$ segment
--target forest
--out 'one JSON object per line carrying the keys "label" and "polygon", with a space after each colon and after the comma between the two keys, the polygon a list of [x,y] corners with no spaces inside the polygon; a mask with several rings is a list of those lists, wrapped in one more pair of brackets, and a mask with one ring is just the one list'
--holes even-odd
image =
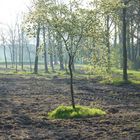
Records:
{"label": "forest", "polygon": [[16,20],[11,24],[0,23],[0,140],[104,140],[140,140],[140,0],[29,0],[30,4],[25,12],[20,15],[16,15]]}

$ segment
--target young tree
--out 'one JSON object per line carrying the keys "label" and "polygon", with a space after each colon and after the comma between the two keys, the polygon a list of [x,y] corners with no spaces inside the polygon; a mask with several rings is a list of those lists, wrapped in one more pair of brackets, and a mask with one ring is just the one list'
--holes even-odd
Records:
{"label": "young tree", "polygon": [[50,8],[50,14],[51,18],[49,19],[48,20],[54,31],[58,33],[58,34],[62,39],[64,43],[68,56],[69,59],[68,66],[70,74],[70,84],[71,98],[72,106],[75,110],[74,92],[73,83],[73,66],[74,60],[76,56],[77,50],[83,45],[81,45],[83,37],[87,35],[89,30],[90,30],[89,27],[91,27],[91,23],[93,25],[94,20],[95,16],[93,11],[89,11],[81,8],[80,7],[76,1],[73,1],[75,2],[69,4],[68,6],[60,4],[61,5],[55,5],[51,7]]}

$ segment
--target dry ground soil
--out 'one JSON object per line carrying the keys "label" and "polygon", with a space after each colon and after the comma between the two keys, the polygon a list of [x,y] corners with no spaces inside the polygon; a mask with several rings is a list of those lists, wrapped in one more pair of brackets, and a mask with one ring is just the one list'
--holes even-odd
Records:
{"label": "dry ground soil", "polygon": [[84,105],[92,107],[96,107],[104,109],[107,113],[107,115],[101,117],[83,118],[79,119],[61,120],[49,120],[47,117],[47,113],[62,104],[65,105],[70,105],[69,79],[65,78],[61,78],[55,77],[52,79],[48,79],[44,77],[27,76],[17,75],[12,75],[1,75],[0,78],[0,140],[140,140],[140,88],[130,85],[115,86],[111,85],[107,85],[99,84],[97,80],[94,79],[90,80],[82,79],[74,81],[75,99],[77,104]]}

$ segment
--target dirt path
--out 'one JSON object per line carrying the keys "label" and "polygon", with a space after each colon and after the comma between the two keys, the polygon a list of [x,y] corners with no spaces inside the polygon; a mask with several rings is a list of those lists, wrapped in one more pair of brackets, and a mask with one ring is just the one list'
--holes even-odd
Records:
{"label": "dirt path", "polygon": [[140,89],[136,88],[132,86],[122,86],[118,87],[109,85],[102,85],[94,80],[89,81],[85,80],[75,80],[75,98],[77,104],[86,105],[93,107],[99,107],[104,109],[109,112],[106,116],[83,119],[61,120],[49,120],[45,117],[48,112],[56,107],[61,104],[70,105],[69,83],[69,79],[61,79],[57,78],[53,79],[38,78],[32,77],[27,77],[11,75],[4,75],[0,77],[0,140],[140,140]]}

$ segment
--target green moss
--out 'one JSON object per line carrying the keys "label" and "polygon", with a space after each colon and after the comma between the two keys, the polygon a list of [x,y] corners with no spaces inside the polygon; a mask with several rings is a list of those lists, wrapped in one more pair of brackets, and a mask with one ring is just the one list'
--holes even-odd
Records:
{"label": "green moss", "polygon": [[88,117],[97,116],[101,116],[106,114],[106,112],[101,110],[102,109],[92,108],[91,108],[83,106],[76,106],[76,107],[75,111],[71,106],[60,106],[53,111],[48,113],[48,117],[51,119],[66,119],[79,118]]}

